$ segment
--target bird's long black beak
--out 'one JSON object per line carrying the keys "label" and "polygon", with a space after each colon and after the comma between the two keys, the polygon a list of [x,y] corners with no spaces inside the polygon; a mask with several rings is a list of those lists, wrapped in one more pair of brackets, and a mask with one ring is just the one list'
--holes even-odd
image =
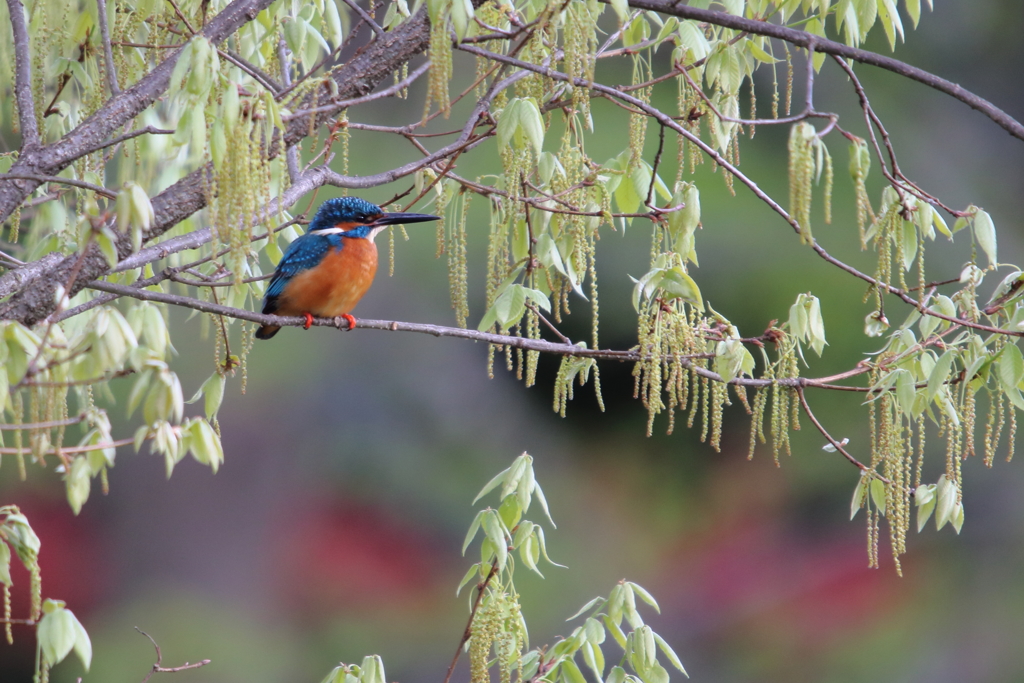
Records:
{"label": "bird's long black beak", "polygon": [[407,224],[437,220],[441,218],[433,215],[414,213],[394,212],[392,213],[386,213],[377,218],[372,224],[374,226],[382,226],[400,224]]}

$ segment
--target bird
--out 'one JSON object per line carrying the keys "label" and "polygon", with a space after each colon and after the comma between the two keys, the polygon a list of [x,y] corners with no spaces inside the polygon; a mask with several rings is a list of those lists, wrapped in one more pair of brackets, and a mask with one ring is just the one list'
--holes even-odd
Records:
{"label": "bird", "polygon": [[[353,196],[327,199],[319,208],[306,233],[292,241],[279,263],[266,289],[262,312],[266,314],[305,317],[305,329],[309,329],[315,317],[346,318],[350,330],[355,327],[355,318],[349,314],[371,286],[378,264],[377,248],[373,240],[377,233],[389,226],[439,220],[438,216],[416,213],[388,212],[368,201]],[[255,332],[256,339],[269,339],[277,333],[281,326],[265,324]]]}

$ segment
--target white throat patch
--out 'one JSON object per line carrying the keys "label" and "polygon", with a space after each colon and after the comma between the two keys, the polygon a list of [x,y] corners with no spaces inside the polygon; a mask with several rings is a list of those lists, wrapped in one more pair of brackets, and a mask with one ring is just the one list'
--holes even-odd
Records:
{"label": "white throat patch", "polygon": [[[336,227],[332,227],[315,231],[315,234],[324,235],[339,234],[343,234],[349,231]],[[372,242],[377,234],[389,226],[385,225],[372,228],[367,236],[367,239]]]}

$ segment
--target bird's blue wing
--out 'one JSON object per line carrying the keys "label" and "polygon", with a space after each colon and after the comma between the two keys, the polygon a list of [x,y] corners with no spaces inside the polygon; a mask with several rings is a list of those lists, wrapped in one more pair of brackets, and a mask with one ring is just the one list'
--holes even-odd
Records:
{"label": "bird's blue wing", "polygon": [[300,273],[319,264],[326,254],[333,246],[330,239],[322,235],[307,233],[294,240],[289,246],[277,267],[273,277],[268,285],[265,296],[267,306],[271,306],[271,301],[280,296],[289,280]]}

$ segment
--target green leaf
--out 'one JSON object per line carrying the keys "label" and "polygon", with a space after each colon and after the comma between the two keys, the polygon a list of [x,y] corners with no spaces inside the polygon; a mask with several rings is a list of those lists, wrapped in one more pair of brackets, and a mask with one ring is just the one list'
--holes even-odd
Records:
{"label": "green leaf", "polygon": [[940,232],[946,236],[951,242],[953,239],[953,234],[948,227],[945,221],[937,210],[932,210],[931,214],[933,226]]}
{"label": "green leaf", "polygon": [[982,209],[978,209],[975,215],[973,224],[975,237],[979,245],[988,258],[990,265],[994,266],[997,265],[997,246],[996,233],[993,221],[988,213]]}
{"label": "green leaf", "polygon": [[527,512],[532,501],[533,492],[536,486],[535,474],[532,465],[532,458],[530,464],[525,468],[522,476],[519,481],[516,491],[520,507],[524,514]]}
{"label": "green leaf", "polygon": [[618,184],[614,191],[614,197],[618,208],[621,213],[636,213],[641,204],[646,197],[639,194],[636,189],[635,184],[631,178],[622,178]]}
{"label": "green leaf", "polygon": [[145,396],[150,386],[150,382],[152,378],[152,373],[148,372],[143,372],[137,378],[129,395],[127,402],[127,414],[126,416],[130,418]]}
{"label": "green leaf", "polygon": [[537,565],[540,558],[540,552],[539,543],[535,537],[531,527],[530,533],[523,538],[522,543],[519,547],[520,556],[527,568],[536,573],[542,578],[544,578]]}
{"label": "green leaf", "polygon": [[771,64],[780,61],[772,56],[761,47],[758,45],[758,41],[747,38],[746,46],[752,56],[759,61],[764,63]]}
{"label": "green leaf", "polygon": [[[587,639],[593,645],[598,646],[605,642],[606,636],[606,632],[604,626],[596,618],[590,617],[585,621],[584,629]],[[603,672],[601,676],[603,679]]]}
{"label": "green leaf", "polygon": [[949,348],[937,361],[929,376],[926,391],[926,397],[929,401],[933,400],[940,388],[944,386],[948,378],[954,362],[957,356],[957,352]]}
{"label": "green leaf", "polygon": [[325,0],[324,17],[326,23],[329,31],[328,36],[331,43],[336,46],[340,45],[344,38],[341,19],[335,0]]}
{"label": "green leaf", "polygon": [[546,517],[553,528],[557,528],[551,516],[547,501],[542,489],[539,483],[535,483],[533,490],[533,492],[536,496]]}
{"label": "green leaf", "polygon": [[520,321],[525,313],[526,294],[524,285],[514,284],[504,290],[497,298],[494,305],[496,320],[502,329],[506,330]]}
{"label": "green leaf", "polygon": [[909,415],[914,413],[913,409],[916,391],[914,378],[911,372],[905,369],[899,369],[894,372],[897,374],[895,386],[898,403],[904,414]]}
{"label": "green leaf", "polygon": [[854,491],[853,497],[851,503],[851,508],[850,519],[853,520],[860,509],[864,506],[869,478],[866,474],[862,472]]}
{"label": "green leaf", "polygon": [[344,683],[347,674],[345,665],[339,665],[333,669],[328,674],[320,683]]}
{"label": "green leaf", "polygon": [[498,569],[503,571],[507,558],[507,539],[499,517],[497,511],[492,510],[488,510],[482,520],[482,526],[487,537],[490,540],[498,562]]}
{"label": "green leaf", "polygon": [[609,0],[610,3],[618,18],[620,26],[628,20],[630,13],[628,4],[628,0]]}
{"label": "green leaf", "polygon": [[487,512],[485,509],[478,512],[470,526],[464,541],[462,549],[462,554],[465,555],[466,551],[475,537],[482,523],[483,518]]}
{"label": "green leaf", "polygon": [[75,639],[73,650],[81,662],[85,671],[88,672],[91,666],[92,652],[92,648],[91,641],[85,629],[75,616],[69,611],[74,621]]}
{"label": "green leaf", "polygon": [[909,272],[913,266],[917,255],[918,245],[918,235],[916,222],[902,220],[902,248],[903,264],[904,270]]}
{"label": "green leaf", "polygon": [[499,115],[496,132],[499,149],[507,146],[515,132],[519,127],[519,107],[522,100],[518,98],[514,98],[508,102]]}
{"label": "green leaf", "polygon": [[1010,344],[1003,348],[998,361],[998,373],[999,379],[1004,391],[1008,392],[1016,389],[1024,377],[1024,359],[1019,348],[1014,344]]}
{"label": "green leaf", "polygon": [[656,633],[655,632],[654,637],[659,647],[671,664],[686,676],[689,677],[677,654],[661,636]]}
{"label": "green leaf", "polygon": [[521,100],[518,111],[519,125],[521,129],[530,141],[536,154],[541,154],[544,140],[544,129],[543,118],[535,101],[531,98],[525,98]]}
{"label": "green leaf", "polygon": [[583,644],[584,660],[594,673],[598,681],[602,680],[605,666],[605,659],[603,651],[600,646],[589,641]]}
{"label": "green leaf", "polygon": [[479,574],[482,565],[479,562],[470,567],[460,582],[456,592],[456,596],[457,598],[461,591],[473,578]]}
{"label": "green leaf", "polygon": [[116,237],[109,227],[104,227],[99,231],[93,233],[93,238],[110,267],[113,268],[117,265],[119,258],[116,246]]}
{"label": "green leaf", "polygon": [[574,614],[565,620],[570,621],[578,617],[587,611],[605,600],[602,596],[598,596],[589,601]]}
{"label": "green leaf", "polygon": [[517,496],[506,496],[502,501],[498,512],[505,529],[514,529],[520,520],[522,515],[522,511],[519,505]]}
{"label": "green leaf", "polygon": [[918,507],[917,514],[917,528],[920,533],[935,509],[937,500],[935,495],[936,485],[934,484],[919,485],[915,492],[915,503]]}
{"label": "green leaf", "polygon": [[171,76],[168,94],[172,100],[180,90],[184,79],[191,71],[194,52],[194,48],[196,41],[190,41],[180,50]]}
{"label": "green leaf", "polygon": [[586,679],[573,659],[568,657],[563,660],[561,667],[567,683],[587,683]]}
{"label": "green leaf", "polygon": [[639,597],[646,603],[655,609],[656,612],[660,614],[660,607],[652,595],[646,590],[644,588],[633,582],[626,582],[627,587],[631,589],[635,595]]}
{"label": "green leaf", "polygon": [[541,554],[547,562],[557,567],[564,568],[566,566],[552,561],[547,552],[546,547],[545,534],[543,528],[538,525],[535,528],[535,536],[539,542]]}
{"label": "green leaf", "polygon": [[610,670],[607,678],[605,679],[605,683],[625,683],[626,677],[626,671],[620,666],[615,666]]}
{"label": "green leaf", "polygon": [[70,653],[78,638],[78,633],[75,627],[77,621],[71,612],[65,609],[63,602],[47,599],[43,605],[43,615],[37,627],[36,634],[37,641],[44,663],[51,667],[61,662]]}
{"label": "green leaf", "polygon": [[936,529],[940,530],[951,518],[957,497],[957,489],[950,480],[949,481],[943,473],[938,480],[936,494],[937,501],[936,505],[935,520]]}
{"label": "green leaf", "polygon": [[205,420],[198,418],[192,423],[191,434],[192,438],[191,449],[196,460],[203,464],[208,465],[215,475],[220,465],[224,460],[223,448],[219,438],[210,424]]}
{"label": "green leaf", "polygon": [[961,502],[955,504],[951,514],[950,521],[956,532],[959,535],[964,522],[964,508],[961,500]]}
{"label": "green leaf", "polygon": [[72,462],[70,471],[65,474],[67,497],[73,512],[76,516],[80,513],[82,507],[89,497],[91,485],[91,469],[87,459],[79,457]]}
{"label": "green leaf", "polygon": [[0,583],[10,588],[13,584],[10,572],[11,551],[8,545],[0,539]]}
{"label": "green leaf", "polygon": [[[602,619],[606,627],[621,648],[627,647],[627,639],[618,622],[609,615],[605,615]],[[620,667],[614,667],[609,674],[609,681],[613,680],[613,677],[616,676],[616,670]]]}
{"label": "green leaf", "polygon": [[638,629],[644,625],[643,620],[636,609],[635,596],[634,592],[624,585],[621,592],[622,598],[622,604],[624,616],[633,629]]}
{"label": "green leaf", "polygon": [[643,42],[650,36],[650,25],[643,14],[638,14],[622,32],[622,42],[625,47],[630,47]]}
{"label": "green leaf", "polygon": [[692,305],[700,312],[704,312],[704,305],[700,290],[695,281],[681,268],[677,266],[665,271],[658,286],[664,293],[667,299],[681,298]]}
{"label": "green leaf", "polygon": [[885,516],[886,512],[886,486],[884,482],[879,479],[872,479],[871,483],[869,487],[872,501],[880,514]]}
{"label": "green leaf", "polygon": [[510,472],[511,467],[505,469],[489,481],[477,495],[472,502],[474,504],[478,501],[485,495],[497,487],[498,485],[502,484],[506,476]]}
{"label": "green leaf", "polygon": [[223,399],[226,381],[226,377],[216,372],[207,379],[202,388],[205,398],[204,405],[204,409],[207,419],[213,419],[219,410]]}
{"label": "green leaf", "polygon": [[921,7],[920,0],[904,0],[906,10],[912,21],[914,29],[916,29],[919,23],[921,11]]}

